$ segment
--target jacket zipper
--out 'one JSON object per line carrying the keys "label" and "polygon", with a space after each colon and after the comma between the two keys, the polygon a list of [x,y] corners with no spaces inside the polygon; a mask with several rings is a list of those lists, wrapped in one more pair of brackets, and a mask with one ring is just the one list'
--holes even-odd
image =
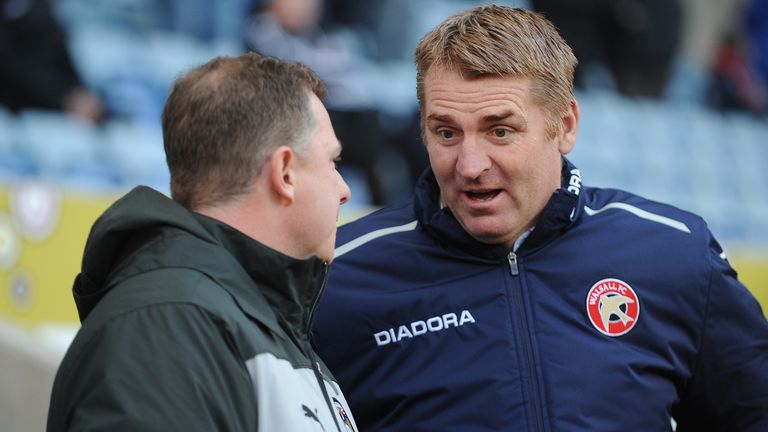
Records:
{"label": "jacket zipper", "polygon": [[323,281],[319,290],[317,294],[314,298],[312,302],[307,323],[306,334],[311,337],[311,329],[313,321],[315,310],[319,302],[326,287],[328,281],[329,275],[329,263],[323,263]]}
{"label": "jacket zipper", "polygon": [[313,365],[313,369],[314,373],[322,392],[335,424],[338,432],[342,432],[335,413],[330,397],[326,388],[322,373],[320,369],[319,361],[314,361]]}
{"label": "jacket zipper", "polygon": [[510,268],[510,271],[513,276],[518,276],[519,274],[519,270],[517,260],[517,256],[514,252],[510,252],[507,256]]}
{"label": "jacket zipper", "polygon": [[540,390],[538,384],[538,377],[534,366],[535,362],[533,354],[531,335],[526,316],[522,291],[522,284],[518,278],[519,274],[518,255],[514,252],[510,252],[507,257],[511,274],[515,282],[516,290],[515,289],[516,299],[515,306],[519,323],[522,330],[522,341],[529,378],[530,385],[529,389],[532,397],[535,423],[535,430],[540,431],[544,431],[544,425],[542,409],[540,402]]}
{"label": "jacket zipper", "polygon": [[[338,432],[342,432],[335,413],[332,402],[325,385],[325,381],[322,373],[320,369],[319,361],[316,360],[316,355],[310,343],[308,343],[309,354],[313,362],[312,368],[317,381],[335,424]],[[321,287],[312,302],[307,324],[306,333],[310,337],[314,313],[318,303],[321,298],[327,284],[329,273],[329,267],[328,263],[323,263],[323,281]]]}

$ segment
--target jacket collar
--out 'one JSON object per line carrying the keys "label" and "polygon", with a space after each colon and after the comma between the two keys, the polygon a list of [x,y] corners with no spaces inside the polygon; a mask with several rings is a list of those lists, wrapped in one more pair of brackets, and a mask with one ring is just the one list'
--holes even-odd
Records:
{"label": "jacket collar", "polygon": [[[139,273],[161,268],[176,267],[190,268],[205,274],[216,281],[231,294],[244,313],[272,328],[279,325],[306,339],[312,313],[325,282],[328,267],[320,258],[313,256],[303,259],[292,258],[266,246],[232,227],[209,217],[191,212],[159,192],[146,187],[137,187],[110,207],[95,223],[87,241],[81,272],[75,280],[73,291],[81,320],[85,320],[95,306],[114,285]],[[182,233],[171,237],[169,233]]]}
{"label": "jacket collar", "polygon": [[320,258],[314,255],[301,259],[290,257],[259,242],[236,229],[219,221],[200,214],[194,215],[206,229],[235,260],[254,283],[249,286],[233,283],[221,284],[227,289],[240,301],[245,300],[241,306],[257,318],[263,314],[253,309],[253,305],[258,305],[262,296],[276,313],[288,326],[288,330],[303,339],[307,339],[312,316],[327,279],[328,265]]}
{"label": "jacket collar", "polygon": [[[414,209],[417,220],[436,241],[446,247],[459,249],[479,258],[496,260],[506,258],[509,251],[501,245],[491,245],[479,242],[470,236],[461,226],[448,207],[441,208],[439,188],[433,171],[429,167],[417,182],[414,200]],[[543,246],[566,231],[581,215],[581,179],[579,170],[564,157],[561,175],[561,187],[554,192],[538,219],[535,227],[520,249],[520,253],[529,253]]]}

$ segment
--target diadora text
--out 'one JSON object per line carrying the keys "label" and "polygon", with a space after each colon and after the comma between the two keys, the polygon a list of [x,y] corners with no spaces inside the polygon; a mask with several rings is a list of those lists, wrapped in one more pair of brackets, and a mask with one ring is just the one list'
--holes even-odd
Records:
{"label": "diadora text", "polygon": [[450,327],[459,327],[468,324],[472,324],[476,322],[469,310],[462,310],[458,315],[455,313],[449,313],[428,318],[429,319],[414,321],[407,325],[401,325],[396,328],[392,328],[375,333],[374,337],[378,346],[383,346],[392,343],[396,343],[408,338],[412,338],[423,335],[429,332],[436,332],[444,330]]}

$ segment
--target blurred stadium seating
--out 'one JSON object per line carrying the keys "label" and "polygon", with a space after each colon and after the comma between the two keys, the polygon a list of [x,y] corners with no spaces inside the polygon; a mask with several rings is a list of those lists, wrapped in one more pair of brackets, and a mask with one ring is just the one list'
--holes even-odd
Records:
{"label": "blurred stadium seating", "polygon": [[768,172],[763,167],[768,159],[768,122],[741,114],[721,114],[697,105],[627,99],[612,93],[584,93],[577,96],[581,109],[580,137],[571,159],[580,167],[586,184],[626,189],[656,200],[670,203],[703,216],[717,237],[726,245],[761,248],[768,247]]}

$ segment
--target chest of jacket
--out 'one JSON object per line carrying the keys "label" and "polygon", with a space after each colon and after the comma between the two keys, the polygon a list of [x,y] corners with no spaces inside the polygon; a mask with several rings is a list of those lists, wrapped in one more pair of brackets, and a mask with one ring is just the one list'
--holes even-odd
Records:
{"label": "chest of jacket", "polygon": [[[595,236],[587,226],[575,228],[546,248],[497,260],[466,258],[448,250],[441,254],[431,247],[418,248],[418,242],[392,256],[397,265],[383,261],[360,272],[352,258],[338,265],[345,284],[334,285],[333,277],[323,305],[346,304],[353,295],[355,308],[335,317],[337,328],[349,329],[342,344],[323,339],[323,353],[331,365],[344,362],[344,355],[358,360],[337,372],[341,381],[359,383],[348,397],[366,399],[366,406],[378,405],[401,424],[427,425],[430,430],[466,425],[466,430],[503,430],[508,424],[528,424],[532,430],[549,430],[548,424],[558,424],[558,430],[667,430],[671,408],[691,374],[700,331],[698,311],[704,310],[706,275],[697,270],[696,258],[684,259],[688,251],[661,249],[664,239],[645,236],[626,238],[621,235]],[[430,406],[406,403],[405,394],[412,400],[430,399]],[[441,405],[462,407],[433,414]],[[387,382],[386,386],[365,386],[365,382]],[[599,394],[611,394],[610,400],[601,400]],[[398,267],[399,272],[386,272],[387,267]],[[378,248],[387,249],[385,241]]]}

